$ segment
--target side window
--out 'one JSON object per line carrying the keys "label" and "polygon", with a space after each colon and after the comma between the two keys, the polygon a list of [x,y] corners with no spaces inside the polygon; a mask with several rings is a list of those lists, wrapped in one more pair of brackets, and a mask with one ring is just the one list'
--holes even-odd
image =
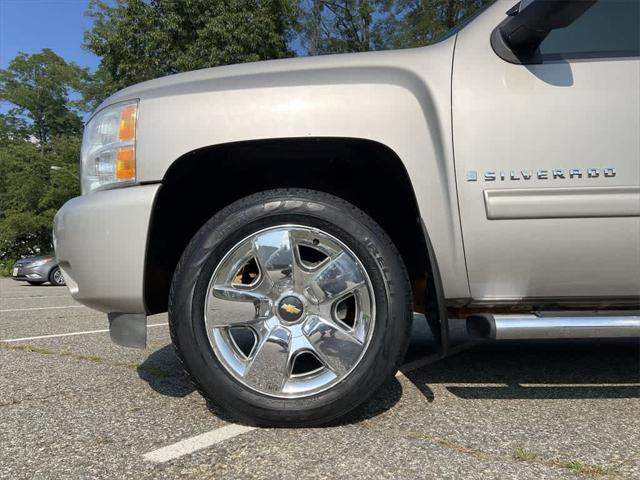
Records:
{"label": "side window", "polygon": [[568,27],[551,31],[539,48],[543,60],[551,60],[565,58],[594,58],[626,56],[640,56],[640,0],[599,0]]}

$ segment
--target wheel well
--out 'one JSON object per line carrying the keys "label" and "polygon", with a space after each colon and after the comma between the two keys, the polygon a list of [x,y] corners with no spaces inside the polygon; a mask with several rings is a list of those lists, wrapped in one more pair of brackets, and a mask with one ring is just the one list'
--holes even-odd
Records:
{"label": "wheel well", "polygon": [[412,185],[402,162],[392,150],[382,144],[368,140],[335,138],[307,138],[303,139],[284,139],[246,142],[209,147],[188,153],[175,161],[165,175],[154,206],[149,233],[145,272],[145,300],[149,314],[166,311],[170,283],[179,258],[190,240],[200,227],[219,210],[231,203],[250,194],[274,188],[291,187],[314,189],[335,195],[352,203],[370,215],[389,235],[399,250],[410,275],[416,311],[424,311],[425,293],[429,268],[426,242]]}

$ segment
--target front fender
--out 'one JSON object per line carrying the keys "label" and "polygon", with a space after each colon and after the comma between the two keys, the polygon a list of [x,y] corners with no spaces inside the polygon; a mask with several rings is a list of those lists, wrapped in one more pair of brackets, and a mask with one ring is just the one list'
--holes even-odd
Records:
{"label": "front fender", "polygon": [[173,162],[187,153],[209,146],[264,139],[318,137],[345,137],[371,140],[384,144],[396,153],[403,163],[413,185],[422,219],[429,233],[441,272],[445,295],[449,298],[465,298],[469,296],[458,214],[451,137],[451,68],[455,38],[421,49],[290,60],[212,69],[176,76],[175,81],[162,80],[150,82],[123,92],[117,99],[127,95],[140,97],[137,148],[139,180],[143,182],[161,181]]}

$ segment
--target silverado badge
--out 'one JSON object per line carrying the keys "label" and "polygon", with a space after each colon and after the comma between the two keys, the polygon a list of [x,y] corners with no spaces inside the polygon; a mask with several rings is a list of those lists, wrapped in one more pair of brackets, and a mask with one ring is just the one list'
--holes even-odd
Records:
{"label": "silverado badge", "polygon": [[501,171],[489,170],[481,172],[473,170],[466,172],[466,180],[472,182],[477,181],[481,179],[487,182],[498,181],[496,180],[505,181],[505,180],[512,181],[538,179],[538,180],[557,179],[567,179],[596,178],[602,177],[607,178],[611,178],[616,176],[616,169],[611,167],[606,168],[568,169],[534,170]]}

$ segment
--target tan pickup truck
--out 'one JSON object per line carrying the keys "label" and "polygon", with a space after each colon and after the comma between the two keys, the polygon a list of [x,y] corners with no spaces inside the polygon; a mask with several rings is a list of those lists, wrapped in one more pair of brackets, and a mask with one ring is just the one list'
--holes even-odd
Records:
{"label": "tan pickup truck", "polygon": [[623,0],[497,1],[463,26],[429,47],[408,50],[285,60],[201,70],[157,79],[124,89],[103,102],[86,125],[82,150],[82,196],[69,201],[55,216],[56,255],[71,293],[80,302],[108,314],[113,341],[126,346],[145,346],[147,315],[168,311],[172,338],[182,362],[201,392],[249,423],[275,425],[313,425],[339,418],[367,399],[396,370],[406,350],[413,311],[424,313],[442,354],[447,354],[448,318],[464,315],[470,335],[494,339],[638,336],[640,332],[640,148],[640,2]]}

